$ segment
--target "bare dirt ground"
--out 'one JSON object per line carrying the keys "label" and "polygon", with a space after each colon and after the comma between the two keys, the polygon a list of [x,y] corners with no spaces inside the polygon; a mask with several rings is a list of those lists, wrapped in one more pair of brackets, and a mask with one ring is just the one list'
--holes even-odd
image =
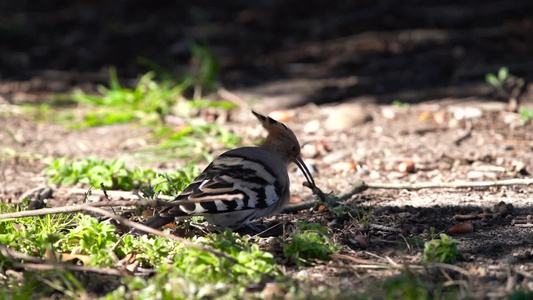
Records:
{"label": "bare dirt ground", "polygon": [[[16,150],[17,156],[5,155],[0,158],[0,201],[16,201],[27,191],[45,184],[43,157],[76,156],[96,156],[107,160],[121,157],[131,166],[140,164],[133,154],[148,145],[149,131],[129,124],[71,131],[54,124],[40,123],[11,109],[21,104],[47,102],[53,93],[69,93],[74,87],[94,92],[96,84],[107,82],[108,66],[116,66],[124,84],[129,85],[147,68],[136,63],[138,57],[146,57],[176,73],[186,70],[190,56],[185,40],[206,41],[220,59],[220,81],[232,92],[253,103],[251,107],[265,113],[286,108],[294,115],[288,123],[304,145],[303,157],[316,168],[315,178],[319,187],[337,194],[348,191],[358,179],[369,183],[472,182],[530,178],[533,171],[533,124],[521,122],[518,114],[506,111],[506,100],[483,81],[485,74],[505,66],[526,82],[518,97],[519,103],[533,109],[533,75],[532,1],[484,1],[461,4],[419,3],[415,1],[365,1],[356,5],[350,1],[340,1],[334,5],[319,1],[303,4],[298,1],[260,1],[255,4],[238,3],[231,5],[213,4],[202,6],[160,3],[146,9],[132,1],[109,3],[74,1],[68,5],[39,2],[25,12],[9,1],[0,6],[6,24],[19,30],[0,32],[7,42],[0,49],[0,105],[13,113],[0,115],[0,146]],[[363,227],[361,221],[345,224],[327,210],[306,210],[264,221],[295,222],[305,220],[322,223],[332,229],[336,241],[344,246],[340,252],[345,255],[309,268],[303,274],[293,266],[286,266],[286,273],[305,277],[314,282],[354,290],[371,290],[378,281],[396,274],[389,269],[367,269],[360,267],[362,260],[386,265],[407,264],[418,260],[423,246],[413,241],[417,238],[428,240],[433,232],[442,232],[454,224],[465,222],[473,224],[473,232],[454,236],[464,257],[448,275],[431,269],[423,270],[427,284],[449,275],[448,282],[470,292],[473,299],[501,299],[516,289],[533,290],[533,205],[532,186],[513,185],[487,188],[391,189],[370,189],[347,200],[346,204],[369,211],[368,227]],[[240,134],[247,132],[245,143],[251,143],[260,133],[247,108],[233,113],[224,126]],[[293,168],[291,172],[293,201],[297,203],[314,199],[309,190],[301,186],[304,179]],[[69,195],[67,187],[54,190],[51,202],[59,205],[82,200],[82,195]],[[148,165],[162,171],[179,168],[184,161]],[[476,112],[471,118],[460,118],[457,112],[467,107]],[[414,162],[412,173],[399,171],[400,163]],[[408,108],[390,106],[392,99],[410,103]],[[359,235],[367,236],[369,245],[363,245],[354,238]],[[321,141],[329,150],[315,151]]]}
{"label": "bare dirt ground", "polygon": [[[369,106],[365,108],[373,120],[347,130],[335,131],[320,128],[313,132],[304,132],[305,125],[312,121],[326,122],[327,115],[321,116],[322,107],[310,105],[291,110],[295,117],[287,123],[307,146],[323,142],[329,150],[317,153],[304,152],[305,160],[318,171],[315,178],[319,187],[337,194],[349,190],[356,181],[415,184],[422,182],[488,181],[528,178],[533,159],[533,125],[520,122],[517,115],[493,108],[504,104],[476,102],[437,101],[403,108],[390,106]],[[346,204],[361,208],[368,213],[369,227],[365,228],[361,219],[348,223],[340,221],[329,211],[305,211],[273,218],[265,224],[276,224],[281,220],[289,225],[304,220],[321,223],[332,229],[335,240],[344,245],[341,254],[375,263],[408,264],[419,260],[422,245],[410,241],[415,238],[429,239],[432,232],[443,232],[453,224],[467,222],[473,225],[473,232],[454,236],[464,257],[457,265],[462,272],[451,272],[456,280],[464,280],[473,298],[501,298],[516,288],[531,289],[533,231],[530,226],[533,212],[531,186],[505,186],[484,188],[397,190],[370,189],[347,200]],[[141,148],[142,143],[132,144],[131,140],[140,139],[147,134],[141,129],[125,125],[69,131],[55,125],[35,123],[24,116],[12,116],[0,119],[1,126],[12,132],[13,138],[3,132],[1,136],[5,146],[27,154],[27,157],[2,159],[0,197],[5,201],[15,201],[25,192],[46,183],[42,171],[44,164],[30,154],[49,156],[97,156],[104,159],[123,158]],[[368,289],[374,281],[393,275],[391,270],[361,270],[348,259],[337,258],[329,263],[306,269],[311,280],[331,286],[340,286],[348,290]],[[432,120],[420,121],[419,114],[427,112],[449,111],[465,106],[483,108],[483,117],[458,122],[448,113],[445,123],[437,124]],[[304,178],[291,169],[293,202],[312,201],[315,197],[302,185]],[[68,187],[59,187],[48,201],[56,205],[81,201],[82,195],[70,195]],[[228,128],[258,127],[250,117],[242,122],[225,124]],[[471,135],[458,145],[454,142],[458,137],[463,136],[466,122],[472,123]],[[399,172],[400,163],[413,160],[415,168],[412,173]],[[358,169],[339,171],[331,167],[340,162],[353,163]],[[354,238],[359,235],[368,237],[368,245],[363,245]],[[166,163],[167,170],[179,167],[177,163]],[[441,275],[428,271],[428,281]],[[513,116],[515,123],[505,124],[506,116]],[[301,271],[288,266],[287,272],[296,274]],[[140,165],[132,159],[129,164]]]}

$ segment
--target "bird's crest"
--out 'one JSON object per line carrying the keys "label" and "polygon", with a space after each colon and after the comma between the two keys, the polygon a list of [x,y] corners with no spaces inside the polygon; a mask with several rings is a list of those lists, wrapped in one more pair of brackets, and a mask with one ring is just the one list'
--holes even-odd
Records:
{"label": "bird's crest", "polygon": [[252,111],[252,112],[255,116],[261,123],[264,128],[268,131],[269,135],[281,135],[291,139],[297,142],[297,139],[295,135],[291,129],[290,129],[284,124],[275,120],[270,117],[262,115],[254,111]]}

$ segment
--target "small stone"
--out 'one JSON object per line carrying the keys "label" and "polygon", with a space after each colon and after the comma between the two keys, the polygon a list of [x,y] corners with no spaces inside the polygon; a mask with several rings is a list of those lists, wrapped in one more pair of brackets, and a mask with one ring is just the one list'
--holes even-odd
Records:
{"label": "small stone", "polygon": [[396,116],[396,114],[393,109],[389,108],[383,108],[382,111],[382,115],[387,119],[394,119]]}
{"label": "small stone", "polygon": [[340,105],[333,111],[329,115],[326,121],[325,126],[327,130],[336,131],[347,130],[353,128],[373,119],[366,111],[362,106],[355,104],[346,104],[344,105]]}
{"label": "small stone", "polygon": [[99,195],[94,194],[87,196],[87,202],[99,202],[103,199],[103,195]]}
{"label": "small stone", "polygon": [[313,133],[317,131],[320,127],[320,122],[317,120],[312,120],[305,124],[303,131],[306,133]]}
{"label": "small stone", "polygon": [[455,119],[459,120],[468,119],[472,119],[479,118],[483,116],[483,112],[481,109],[474,107],[460,107],[462,108],[457,108],[453,113]]}
{"label": "small stone", "polygon": [[312,158],[316,157],[319,153],[316,148],[315,145],[311,144],[306,144],[302,146],[301,150],[301,154],[303,157]]}
{"label": "small stone", "polygon": [[300,270],[296,275],[297,279],[298,278],[304,279],[309,277],[309,274],[307,270]]}
{"label": "small stone", "polygon": [[444,111],[440,111],[433,114],[433,119],[434,123],[439,124],[443,124],[446,120],[446,113]]}
{"label": "small stone", "polygon": [[414,173],[415,169],[415,163],[412,161],[407,161],[400,163],[398,166],[398,171],[405,173]]}

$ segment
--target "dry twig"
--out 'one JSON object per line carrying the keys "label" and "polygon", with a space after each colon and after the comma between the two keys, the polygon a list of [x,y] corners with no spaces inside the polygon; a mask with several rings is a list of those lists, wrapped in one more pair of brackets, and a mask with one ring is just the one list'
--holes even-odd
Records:
{"label": "dry twig", "polygon": [[175,202],[170,202],[159,200],[115,200],[111,201],[88,203],[61,207],[47,208],[10,213],[4,214],[0,214],[0,219],[17,218],[29,217],[62,213],[70,213],[86,211],[88,207],[125,207],[129,206],[140,207],[171,207],[178,206],[183,203]]}
{"label": "dry twig", "polygon": [[509,186],[524,185],[526,186],[533,185],[533,178],[521,178],[519,179],[512,179],[493,181],[484,181],[468,182],[464,181],[448,182],[424,182],[411,184],[409,183],[367,183],[368,188],[377,189],[400,189],[415,190],[435,188],[481,188],[494,187]]}
{"label": "dry twig", "polygon": [[[87,272],[96,273],[104,275],[121,276],[130,276],[129,272],[116,269],[74,265],[56,262],[50,263],[38,257],[31,256],[11,249],[0,243],[0,253],[5,257],[10,259],[14,268],[19,268],[27,270],[52,270],[61,269],[66,270]],[[20,259],[21,260],[29,261],[29,263],[22,263],[16,260]]]}
{"label": "dry twig", "polygon": [[[409,183],[366,183],[362,181],[355,182],[351,190],[336,196],[324,193],[316,186],[312,187],[305,181],[304,185],[312,190],[313,194],[317,196],[319,200],[310,201],[294,205],[289,206],[282,212],[287,213],[291,213],[311,208],[320,202],[325,203],[327,207],[333,202],[339,202],[344,201],[350,198],[354,195],[362,192],[368,189],[401,189],[414,190],[438,188],[482,188],[506,186],[514,186],[519,185],[526,186],[533,185],[533,178],[519,178],[515,179],[511,179],[495,181],[484,181],[468,182],[464,181],[448,182],[443,182],[437,183],[433,182]],[[331,211],[330,207],[327,208]]]}
{"label": "dry twig", "polygon": [[455,139],[454,144],[458,146],[466,139],[470,137],[472,132],[473,126],[472,121],[470,120],[466,120],[466,127],[464,131],[460,136]]}

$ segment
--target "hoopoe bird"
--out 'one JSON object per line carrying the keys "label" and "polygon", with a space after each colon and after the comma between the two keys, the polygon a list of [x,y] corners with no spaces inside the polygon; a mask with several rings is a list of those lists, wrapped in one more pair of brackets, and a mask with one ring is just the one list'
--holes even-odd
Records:
{"label": "hoopoe bird", "polygon": [[252,111],[268,134],[263,144],[257,147],[243,147],[227,151],[218,157],[173,200],[178,205],[164,210],[156,216],[143,223],[151,228],[158,228],[173,221],[177,218],[195,216],[203,216],[208,223],[220,227],[227,227],[238,229],[244,225],[256,229],[249,221],[276,214],[286,207],[290,199],[290,182],[287,170],[290,163],[294,162],[302,171],[311,187],[315,186],[314,179],[300,156],[300,145],[293,131],[280,122]]}

